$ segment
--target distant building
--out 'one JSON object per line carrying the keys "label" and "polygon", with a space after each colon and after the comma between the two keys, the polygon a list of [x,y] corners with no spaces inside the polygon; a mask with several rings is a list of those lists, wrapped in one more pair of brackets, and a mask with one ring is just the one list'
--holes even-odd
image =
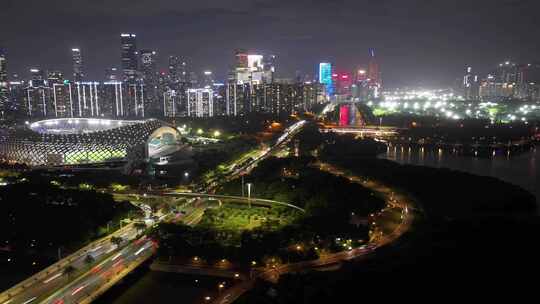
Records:
{"label": "distant building", "polygon": [[326,93],[330,96],[334,95],[334,87],[332,77],[332,64],[330,63],[324,62],[319,64],[319,83],[324,85],[326,89]]}
{"label": "distant building", "polygon": [[138,63],[136,38],[136,34],[121,34],[121,58],[123,77],[123,81],[134,83],[137,77]]}
{"label": "distant building", "polygon": [[36,68],[32,68],[31,70],[30,68],[31,77],[30,86],[33,87],[41,87],[45,86],[45,73],[43,70]]}
{"label": "distant building", "polygon": [[269,83],[273,82],[275,67],[275,55],[270,55],[266,60],[263,55],[257,54],[249,54],[244,50],[236,50],[235,54],[236,60],[235,68],[231,72],[229,78],[229,82],[239,84],[256,84]]}
{"label": "distant building", "polygon": [[212,88],[214,84],[214,79],[212,71],[204,71],[203,74],[203,79],[201,85],[202,87],[207,88]]}
{"label": "distant building", "polygon": [[105,71],[105,81],[120,81],[120,79],[118,75],[118,69],[115,67],[110,67],[112,68],[107,68]]}
{"label": "distant building", "polygon": [[75,82],[79,82],[83,81],[84,77],[83,66],[83,61],[81,51],[79,48],[74,48],[70,51],[72,51],[73,72],[73,79]]}
{"label": "distant building", "polygon": [[290,115],[297,112],[309,111],[315,104],[319,104],[325,100],[324,93],[324,88],[322,84],[314,83],[305,83],[273,82],[275,83],[251,84],[241,84],[229,83],[225,89],[225,96],[224,100],[225,115],[236,116],[241,116],[253,112],[258,112],[272,114],[278,117]]}
{"label": "distant building", "polygon": [[488,74],[486,78],[482,80],[479,89],[479,97],[484,100],[517,98],[518,88],[518,67],[516,63],[510,61],[506,61],[499,64],[492,72]]}
{"label": "distant building", "polygon": [[188,95],[187,112],[187,116],[192,117],[214,117],[214,109],[213,90],[208,88],[202,88],[200,89],[188,89],[187,93]]}
{"label": "distant building", "polygon": [[4,118],[4,113],[9,100],[9,85],[8,81],[7,60],[7,56],[6,51],[0,48],[0,116]]}
{"label": "distant building", "polygon": [[168,71],[170,83],[171,88],[172,87],[176,87],[180,81],[180,68],[181,62],[179,57],[177,56],[169,56],[168,63]]}
{"label": "distant building", "polygon": [[382,86],[382,78],[379,64],[375,55],[375,51],[372,47],[369,51],[369,59],[367,73],[368,78],[369,96],[371,98],[375,98],[379,97]]}
{"label": "distant building", "polygon": [[150,85],[155,85],[157,76],[157,52],[153,50],[141,50],[140,52],[141,64],[141,68],[143,80],[145,84]]}
{"label": "distant building", "polygon": [[141,94],[145,94],[140,98],[144,99],[144,111],[145,115],[154,115],[160,112],[159,102],[157,102],[159,94],[158,93],[158,84],[157,61],[157,52],[153,50],[140,50],[141,66],[142,78],[144,85],[144,90]]}
{"label": "distant building", "polygon": [[480,90],[480,84],[479,80],[478,75],[473,75],[472,72],[472,67],[468,66],[466,69],[465,75],[464,75],[462,84],[463,94],[463,95],[466,100],[475,100],[479,98]]}

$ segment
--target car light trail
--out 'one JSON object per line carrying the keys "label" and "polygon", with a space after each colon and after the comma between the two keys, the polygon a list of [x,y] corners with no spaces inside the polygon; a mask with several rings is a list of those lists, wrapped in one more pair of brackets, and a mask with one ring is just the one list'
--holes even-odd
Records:
{"label": "car light trail", "polygon": [[123,262],[123,259],[118,260],[116,263],[115,262],[112,266],[112,268],[114,268],[119,265]]}
{"label": "car light trail", "polygon": [[95,248],[90,250],[90,252],[94,252],[102,248],[102,246],[99,246]]}
{"label": "car light trail", "polygon": [[27,304],[35,300],[37,298],[35,297],[32,298],[22,303],[23,304]]}
{"label": "car light trail", "polygon": [[116,259],[122,255],[122,253],[120,253],[116,254],[112,259],[111,257],[111,261],[115,261]]}
{"label": "car light trail", "polygon": [[71,295],[73,296],[77,294],[79,292],[87,286],[85,285],[83,285],[79,287],[73,291]]}
{"label": "car light trail", "polygon": [[136,256],[138,255],[147,248],[149,247],[146,245],[144,246],[138,250],[136,251],[134,255]]}
{"label": "car light trail", "polygon": [[59,277],[63,274],[61,273],[57,273],[57,274],[51,277],[44,281],[45,285],[46,284]]}

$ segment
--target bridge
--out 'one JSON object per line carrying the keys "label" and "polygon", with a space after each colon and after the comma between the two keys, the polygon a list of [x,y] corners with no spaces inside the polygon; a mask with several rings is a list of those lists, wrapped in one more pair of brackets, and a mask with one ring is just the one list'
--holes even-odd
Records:
{"label": "bridge", "polygon": [[363,137],[370,137],[382,139],[384,138],[393,137],[399,135],[399,131],[403,129],[388,127],[377,127],[373,126],[359,127],[344,127],[332,125],[325,125],[324,127],[320,128],[320,132],[326,133],[331,132],[345,134],[356,134]]}

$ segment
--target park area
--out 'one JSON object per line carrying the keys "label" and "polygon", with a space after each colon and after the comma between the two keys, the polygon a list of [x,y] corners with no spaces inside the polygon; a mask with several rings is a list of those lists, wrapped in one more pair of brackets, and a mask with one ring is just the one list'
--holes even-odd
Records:
{"label": "park area", "polygon": [[291,223],[300,216],[299,211],[292,209],[278,206],[270,208],[269,207],[249,206],[245,204],[237,204],[233,203],[224,204],[216,208],[207,209],[199,225],[204,227],[213,228],[219,230],[234,230],[238,231],[245,230],[251,230],[255,228],[262,227],[266,230],[275,230]]}

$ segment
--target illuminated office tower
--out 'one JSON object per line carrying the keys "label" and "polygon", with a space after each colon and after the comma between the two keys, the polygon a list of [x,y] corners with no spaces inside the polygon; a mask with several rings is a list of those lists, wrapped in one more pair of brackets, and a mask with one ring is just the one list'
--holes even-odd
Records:
{"label": "illuminated office tower", "polygon": [[141,67],[142,77],[144,85],[144,89],[142,98],[144,101],[144,110],[141,112],[147,115],[152,115],[160,113],[161,103],[157,103],[158,97],[158,77],[156,65],[157,63],[157,52],[153,50],[140,50],[141,62]]}
{"label": "illuminated office tower", "polygon": [[137,79],[138,62],[137,51],[136,38],[136,34],[121,34],[121,58],[123,77],[123,81],[133,83]]}
{"label": "illuminated office tower", "polygon": [[156,71],[157,52],[152,50],[140,50],[141,62],[141,67],[143,79],[144,83],[148,85],[146,86],[152,85],[156,86],[157,69]]}
{"label": "illuminated office tower", "polygon": [[373,48],[369,49],[369,60],[367,72],[369,74],[367,75],[372,85],[376,85],[380,87],[382,83],[379,65],[376,58],[375,54],[375,50]]}
{"label": "illuminated office tower", "polygon": [[84,77],[83,67],[83,63],[81,51],[79,48],[72,48],[72,52],[73,70],[73,79],[75,82],[79,82],[83,81]]}
{"label": "illuminated office tower", "polygon": [[324,62],[319,64],[319,83],[323,84],[325,87],[327,96],[332,96],[334,93],[334,89],[332,77],[332,67],[331,63],[328,63]]}

